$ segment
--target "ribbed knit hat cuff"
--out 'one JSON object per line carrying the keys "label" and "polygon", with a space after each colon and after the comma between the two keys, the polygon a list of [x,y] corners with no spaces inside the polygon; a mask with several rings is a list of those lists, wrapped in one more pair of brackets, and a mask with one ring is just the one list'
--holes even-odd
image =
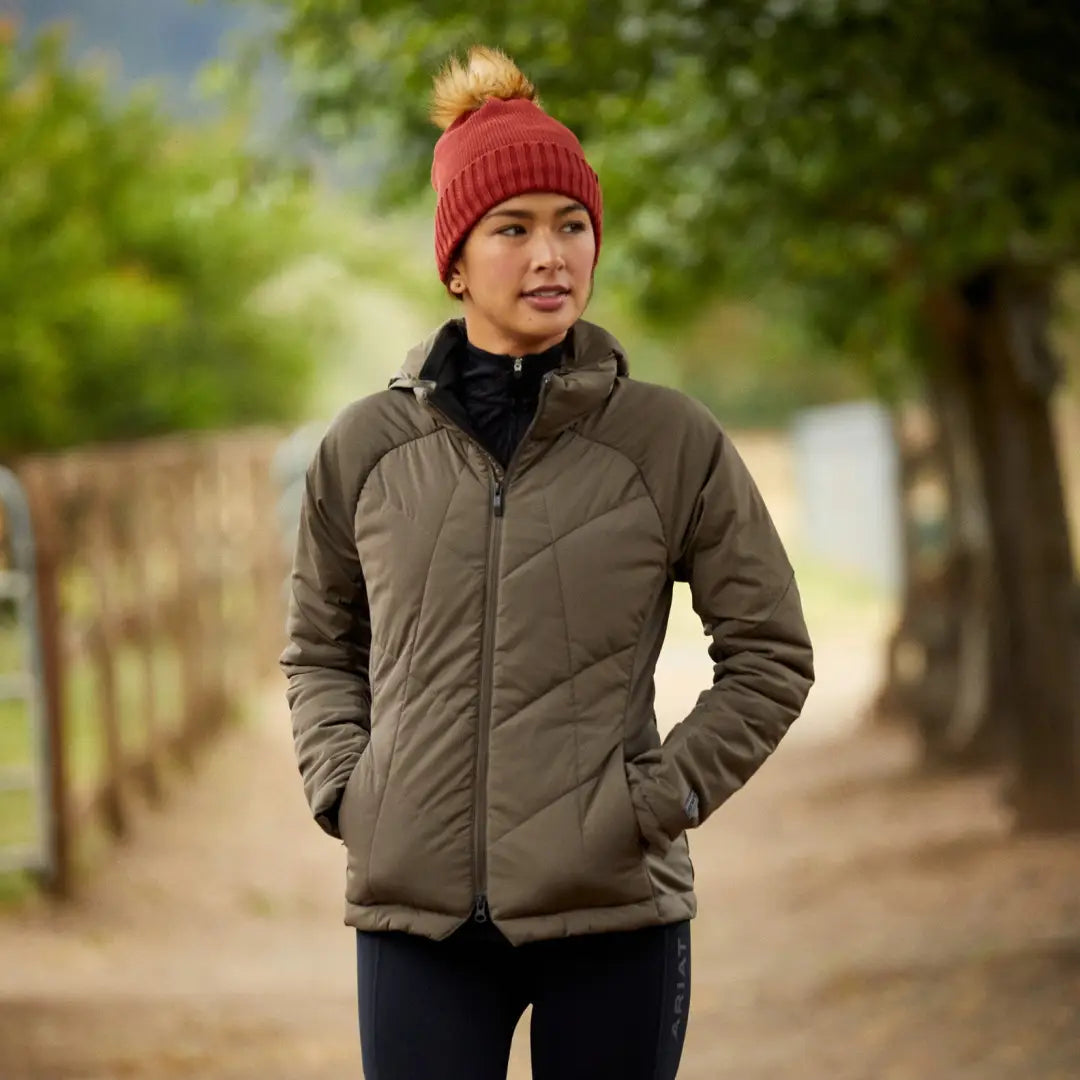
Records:
{"label": "ribbed knit hat cuff", "polygon": [[445,283],[449,278],[453,256],[461,243],[478,221],[493,207],[515,196],[536,191],[555,192],[579,200],[589,212],[596,240],[595,265],[599,255],[602,226],[602,198],[597,175],[582,155],[553,142],[527,141],[500,146],[472,160],[450,180],[439,194],[435,218],[436,256],[441,279]]}

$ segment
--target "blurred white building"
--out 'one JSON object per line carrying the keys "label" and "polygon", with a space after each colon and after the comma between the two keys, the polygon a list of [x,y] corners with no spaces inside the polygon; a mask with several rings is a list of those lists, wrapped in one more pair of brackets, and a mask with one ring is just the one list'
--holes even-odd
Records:
{"label": "blurred white building", "polygon": [[793,427],[794,462],[802,512],[801,533],[806,552],[842,570],[853,571],[894,592],[902,587],[903,570],[897,451],[888,410],[877,401],[848,403],[808,409],[800,414]]}

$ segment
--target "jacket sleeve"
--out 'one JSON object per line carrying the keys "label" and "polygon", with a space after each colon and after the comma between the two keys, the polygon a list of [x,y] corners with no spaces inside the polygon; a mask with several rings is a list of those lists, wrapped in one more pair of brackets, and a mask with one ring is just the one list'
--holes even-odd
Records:
{"label": "jacket sleeve", "polygon": [[347,488],[336,432],[333,426],[321,443],[307,471],[293,568],[287,627],[288,643],[279,661],[288,679],[287,699],[290,707],[295,752],[308,803],[316,820],[329,835],[340,838],[336,814],[348,778],[369,740],[371,699],[369,677],[370,625],[365,585],[355,542],[353,523],[357,493]]}
{"label": "jacket sleeve", "polygon": [[689,582],[694,608],[712,640],[708,650],[714,666],[713,685],[701,693],[690,715],[671,731],[660,748],[644,752],[628,764],[631,789],[646,840],[663,850],[686,828],[699,824],[745,784],[772,752],[800,712],[814,679],[812,650],[791,565],[759,491],[733,444],[712,420],[714,434],[703,481],[680,539],[675,577]]}

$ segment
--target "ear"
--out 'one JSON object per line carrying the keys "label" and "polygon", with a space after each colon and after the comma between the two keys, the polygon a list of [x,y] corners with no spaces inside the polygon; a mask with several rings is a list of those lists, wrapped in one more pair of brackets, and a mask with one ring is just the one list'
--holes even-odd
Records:
{"label": "ear", "polygon": [[450,262],[450,273],[446,286],[451,295],[462,299],[467,292],[467,287],[462,246],[460,245],[454,253]]}

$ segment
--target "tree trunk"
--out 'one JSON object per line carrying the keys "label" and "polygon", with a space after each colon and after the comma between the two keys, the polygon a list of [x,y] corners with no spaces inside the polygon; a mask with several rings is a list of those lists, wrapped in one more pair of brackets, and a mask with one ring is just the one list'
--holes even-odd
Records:
{"label": "tree trunk", "polygon": [[901,716],[913,723],[920,735],[926,762],[935,767],[979,767],[1001,757],[999,711],[993,708],[995,628],[1001,624],[994,611],[992,554],[982,484],[964,398],[946,364],[931,370],[925,402],[898,412],[895,425],[899,456],[905,571],[901,618],[887,648],[887,680],[875,704],[880,716]]}
{"label": "tree trunk", "polygon": [[926,564],[934,559],[927,551],[926,523],[918,503],[918,491],[928,475],[941,473],[940,425],[930,409],[922,404],[909,403],[894,410],[892,427],[898,458],[898,477],[903,575],[899,619],[886,647],[886,677],[874,701],[872,713],[880,719],[917,720],[920,711],[919,688],[925,678],[928,654],[933,648],[925,615],[934,606],[937,596],[935,574]]}
{"label": "tree trunk", "polygon": [[993,665],[995,704],[1008,719],[1008,748],[1015,769],[1011,797],[1020,827],[1043,829],[1080,826],[1080,678],[1073,612],[1073,568],[1065,503],[1049,407],[1050,395],[1060,375],[1047,342],[1051,281],[1047,278],[1011,265],[990,266],[961,283],[952,295],[936,297],[932,305],[933,322],[944,342],[968,414],[984,490],[994,570],[988,603],[994,614],[998,662]]}
{"label": "tree trunk", "polygon": [[939,420],[949,508],[949,539],[943,570],[950,631],[950,693],[942,721],[928,742],[928,752],[939,761],[966,766],[984,764],[1000,756],[1003,725],[997,682],[1003,666],[1002,613],[998,606],[993,549],[984,481],[975,442],[971,404],[955,366],[942,362],[930,373],[929,386]]}

